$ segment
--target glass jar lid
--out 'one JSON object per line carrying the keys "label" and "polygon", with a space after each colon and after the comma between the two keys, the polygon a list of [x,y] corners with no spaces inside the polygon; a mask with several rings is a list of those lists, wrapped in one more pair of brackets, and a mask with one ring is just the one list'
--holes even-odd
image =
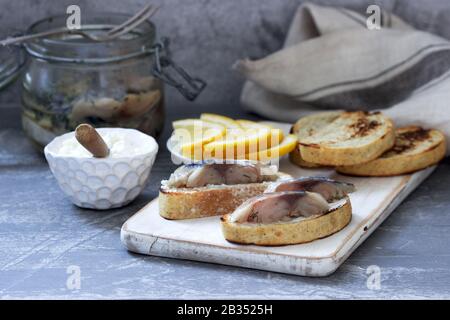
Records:
{"label": "glass jar lid", "polygon": [[[49,60],[57,62],[90,63],[108,63],[118,61],[139,55],[145,54],[145,49],[153,46],[156,36],[155,27],[151,21],[147,21],[132,31],[118,38],[107,41],[97,42],[80,36],[82,35],[66,33],[38,39],[29,42],[24,45],[29,54],[40,59]],[[82,31],[93,35],[97,35],[104,32],[128,19],[128,15],[113,13],[91,13],[83,16],[83,24]],[[53,30],[64,29],[67,17],[64,15],[60,15],[46,18],[36,22],[28,29],[27,34],[33,34]]]}
{"label": "glass jar lid", "polygon": [[[146,21],[134,30],[119,38],[100,42],[91,40],[75,33],[64,33],[50,37],[35,39],[24,45],[27,52],[32,57],[57,63],[94,64],[102,64],[117,63],[141,56],[152,55],[154,58],[153,75],[167,84],[174,87],[188,100],[195,100],[205,87],[207,83],[200,78],[192,77],[171,59],[168,46],[169,38],[162,38],[161,41],[156,41],[156,30],[153,23]],[[82,17],[82,32],[91,32],[95,35],[118,25],[129,18],[128,14],[104,13],[91,13]],[[33,24],[28,30],[27,34],[32,34],[52,30],[65,29],[67,16],[61,15],[43,19]]]}

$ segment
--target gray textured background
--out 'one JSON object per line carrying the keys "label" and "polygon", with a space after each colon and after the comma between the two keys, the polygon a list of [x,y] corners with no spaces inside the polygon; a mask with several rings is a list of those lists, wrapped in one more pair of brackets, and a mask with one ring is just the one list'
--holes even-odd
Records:
{"label": "gray textured background", "polygon": [[[261,57],[278,49],[281,45],[295,10],[302,1],[294,0],[155,0],[151,2],[162,6],[154,19],[161,35],[168,36],[172,39],[173,54],[177,61],[191,71],[207,80],[209,84],[208,88],[195,103],[186,102],[183,98],[172,90],[168,90],[167,100],[169,111],[171,106],[186,105],[186,108],[195,108],[199,111],[227,103],[232,114],[239,106],[239,96],[243,79],[230,69],[233,62],[242,57]],[[48,15],[64,13],[68,4],[78,4],[82,10],[109,11],[128,13],[134,13],[148,1],[142,0],[13,0],[0,0],[0,19],[3,31],[12,28],[24,30],[33,22]],[[378,4],[384,9],[394,12],[418,28],[434,32],[450,39],[450,2],[446,0],[433,0],[429,1],[417,0],[322,0],[313,2],[319,4],[340,5],[357,10],[363,13],[369,4]],[[14,89],[0,94],[0,102],[18,102],[20,89],[17,83]]]}

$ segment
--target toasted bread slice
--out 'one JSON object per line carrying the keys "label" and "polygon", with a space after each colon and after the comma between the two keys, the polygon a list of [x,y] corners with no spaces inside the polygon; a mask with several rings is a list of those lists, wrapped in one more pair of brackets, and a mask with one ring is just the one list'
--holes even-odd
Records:
{"label": "toasted bread slice", "polygon": [[394,126],[391,120],[378,112],[373,113],[360,111],[354,112],[334,112],[322,113],[300,119],[294,126],[293,131],[297,132],[299,140],[299,149],[301,157],[304,161],[321,165],[330,166],[338,166],[359,164],[368,162],[378,157],[393,146],[395,138]]}
{"label": "toasted bread slice", "polygon": [[221,219],[222,231],[224,236],[228,241],[241,244],[249,244],[269,246],[274,246],[296,244],[304,243],[326,237],[341,230],[351,221],[352,213],[351,201],[347,197],[342,205],[334,208],[324,215],[305,218],[297,218],[291,221],[266,224],[256,223],[243,223],[231,222],[231,214],[224,215]]}
{"label": "toasted bread slice", "polygon": [[[263,193],[266,189],[273,181],[266,182],[230,185],[211,185],[203,187],[191,188],[170,188],[162,186],[159,193],[159,211],[161,216],[167,219],[174,220],[189,219],[221,215],[232,212],[245,201],[250,198]],[[278,180],[291,178],[291,176],[281,172],[277,172]]]}
{"label": "toasted bread slice", "polygon": [[364,164],[351,166],[336,167],[336,170],[341,173],[360,176],[389,176],[410,173],[420,170],[437,163],[446,155],[446,143],[444,135],[439,130],[424,130],[423,128],[415,126],[410,126],[396,130],[396,139],[395,146],[390,150],[386,152],[379,158]]}
{"label": "toasted bread slice", "polygon": [[305,161],[302,157],[300,153],[300,147],[298,144],[295,149],[289,153],[289,159],[292,163],[304,168],[312,169],[317,168],[322,168],[323,166],[321,165]]}
{"label": "toasted bread slice", "polygon": [[[291,133],[297,135],[298,138],[303,137],[308,137],[309,133],[313,133],[318,129],[328,124],[331,120],[338,116],[342,112],[321,112],[306,118],[312,117],[312,121],[308,122],[309,128],[308,130],[300,130],[300,124],[307,121],[297,121],[297,123],[293,125],[291,129]],[[304,160],[300,152],[300,144],[298,144],[296,148],[289,153],[289,159],[292,163],[297,165],[301,167],[311,169],[324,167],[322,165]]]}

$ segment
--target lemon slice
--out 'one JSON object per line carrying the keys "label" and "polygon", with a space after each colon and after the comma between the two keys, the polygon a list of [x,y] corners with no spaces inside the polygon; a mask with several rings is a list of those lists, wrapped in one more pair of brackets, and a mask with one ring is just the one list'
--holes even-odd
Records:
{"label": "lemon slice", "polygon": [[242,130],[233,129],[234,135],[251,135],[253,130],[270,130],[270,135],[265,139],[259,140],[257,145],[250,145],[250,153],[259,151],[267,149],[279,144],[283,140],[284,136],[282,129],[275,129],[270,125],[252,121],[243,119],[240,119],[235,121],[242,126]]}
{"label": "lemon slice", "polygon": [[190,128],[194,129],[196,127],[200,127],[203,129],[215,128],[219,128],[224,131],[225,127],[226,126],[217,123],[213,123],[209,121],[205,121],[198,119],[182,119],[184,120],[179,120],[172,122],[172,125],[174,130],[184,128],[191,130]]}
{"label": "lemon slice", "polygon": [[[284,134],[282,130],[280,129],[270,129],[270,136],[267,142],[267,148],[271,148],[279,144],[283,141],[284,137]],[[261,150],[265,150],[263,149],[258,149]]]}
{"label": "lemon slice", "polygon": [[271,148],[257,152],[246,154],[245,159],[256,161],[260,161],[264,162],[272,159],[279,158],[289,153],[294,150],[298,143],[297,136],[293,134],[290,134],[285,137],[281,143]]}
{"label": "lemon slice", "polygon": [[200,119],[206,121],[222,125],[228,128],[235,129],[240,129],[241,127],[236,121],[228,117],[221,115],[209,113],[202,113],[200,117]]}
{"label": "lemon slice", "polygon": [[259,151],[267,149],[279,144],[283,140],[284,136],[282,129],[274,129],[274,127],[270,125],[258,122],[242,119],[236,120],[239,125],[240,124],[243,129],[245,135],[245,130],[262,129],[271,130],[270,134],[266,140],[259,141],[257,149],[249,150],[250,153]]}
{"label": "lemon slice", "polygon": [[171,138],[174,144],[174,149],[181,153],[184,156],[192,159],[196,159],[200,160],[202,157],[203,149],[203,145],[221,137],[225,132],[225,127],[215,124],[208,123],[197,119],[187,119],[185,120],[181,120],[177,123],[172,123],[175,128]]}
{"label": "lemon slice", "polygon": [[220,159],[235,159],[245,157],[246,154],[258,152],[279,144],[283,139],[283,135],[282,131],[278,129],[258,128],[251,129],[227,130],[225,134],[218,139],[204,145],[204,153],[203,155],[205,159],[213,158]]}
{"label": "lemon slice", "polygon": [[249,120],[242,119],[235,120],[235,122],[239,124],[242,128],[264,128],[273,129],[273,127],[267,124],[264,124],[262,123]]}

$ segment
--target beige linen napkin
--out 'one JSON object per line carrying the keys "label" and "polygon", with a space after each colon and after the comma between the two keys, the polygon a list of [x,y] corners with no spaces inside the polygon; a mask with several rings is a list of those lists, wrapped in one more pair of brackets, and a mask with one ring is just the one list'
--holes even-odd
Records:
{"label": "beige linen napkin", "polygon": [[286,39],[284,47],[279,51],[259,60],[253,61],[246,59],[237,62],[234,67],[248,79],[244,86],[241,96],[241,102],[244,108],[272,119],[291,122],[304,115],[312,112],[333,109],[355,110],[359,109],[370,110],[384,109],[384,113],[393,118],[397,125],[415,124],[442,130],[446,135],[450,152],[450,110],[447,105],[450,101],[450,42],[436,35],[416,30],[394,15],[383,11],[380,30],[369,30],[366,25],[366,17],[356,12],[341,8],[323,7],[307,3],[300,6],[295,15]]}

